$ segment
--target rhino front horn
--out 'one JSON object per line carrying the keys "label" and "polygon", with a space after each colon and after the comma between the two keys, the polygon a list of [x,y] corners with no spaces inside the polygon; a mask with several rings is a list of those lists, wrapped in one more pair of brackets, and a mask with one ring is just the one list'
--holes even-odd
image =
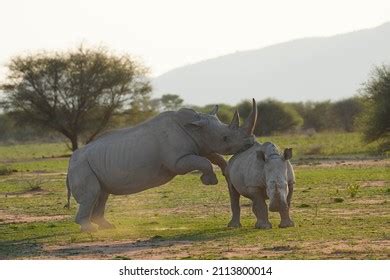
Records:
{"label": "rhino front horn", "polygon": [[238,129],[240,124],[239,123],[239,119],[240,119],[238,110],[236,110],[234,114],[233,118],[230,124],[229,123],[229,128],[234,129]]}
{"label": "rhino front horn", "polygon": [[250,115],[248,116],[243,125],[243,129],[245,130],[248,135],[252,135],[256,124],[257,118],[257,107],[255,99],[252,99],[252,110]]}
{"label": "rhino front horn", "polygon": [[215,105],[211,112],[210,111],[209,115],[216,115],[218,111],[219,108],[218,105]]}

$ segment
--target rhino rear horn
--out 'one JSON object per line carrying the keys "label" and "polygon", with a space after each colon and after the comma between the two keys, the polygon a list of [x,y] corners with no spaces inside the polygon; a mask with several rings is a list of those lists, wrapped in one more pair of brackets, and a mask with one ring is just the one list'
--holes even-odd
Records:
{"label": "rhino rear horn", "polygon": [[252,110],[250,115],[248,116],[243,125],[243,128],[248,135],[252,135],[256,124],[257,118],[257,107],[255,99],[252,99]]}
{"label": "rhino rear horn", "polygon": [[238,129],[240,124],[240,120],[238,119],[240,119],[238,110],[236,110],[232,119],[231,123],[229,124],[229,128],[234,129]]}
{"label": "rhino rear horn", "polygon": [[217,105],[215,105],[212,110],[209,114],[210,115],[216,115],[218,112],[219,106]]}

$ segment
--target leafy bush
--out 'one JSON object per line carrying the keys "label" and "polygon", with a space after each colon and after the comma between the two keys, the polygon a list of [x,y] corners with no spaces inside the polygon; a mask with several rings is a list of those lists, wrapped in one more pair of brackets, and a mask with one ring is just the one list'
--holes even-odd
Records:
{"label": "leafy bush", "polygon": [[360,121],[363,128],[365,139],[368,142],[378,141],[382,143],[382,149],[386,151],[390,149],[390,75],[390,65],[387,66],[383,65],[383,66],[375,68],[370,79],[366,82],[361,90],[365,106],[365,114],[363,114]]}
{"label": "leafy bush", "polygon": [[351,197],[353,198],[354,196],[355,198],[359,190],[359,186],[360,187],[358,184],[354,183],[355,184],[350,184],[347,186],[347,190],[350,196]]}

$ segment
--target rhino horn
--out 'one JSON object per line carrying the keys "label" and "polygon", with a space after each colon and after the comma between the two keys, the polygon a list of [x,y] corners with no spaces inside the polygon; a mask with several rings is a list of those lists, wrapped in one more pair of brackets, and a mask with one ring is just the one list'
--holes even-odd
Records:
{"label": "rhino horn", "polygon": [[239,121],[240,123],[239,119],[240,119],[238,110],[236,110],[234,114],[233,118],[230,124],[229,123],[229,128],[234,129],[238,129],[239,127]]}
{"label": "rhino horn", "polygon": [[219,107],[218,105],[215,105],[212,110],[209,114],[210,115],[216,115],[218,111]]}
{"label": "rhino horn", "polygon": [[257,107],[255,99],[252,99],[252,109],[251,113],[247,118],[244,123],[242,127],[246,132],[248,135],[252,135],[256,124],[257,118]]}

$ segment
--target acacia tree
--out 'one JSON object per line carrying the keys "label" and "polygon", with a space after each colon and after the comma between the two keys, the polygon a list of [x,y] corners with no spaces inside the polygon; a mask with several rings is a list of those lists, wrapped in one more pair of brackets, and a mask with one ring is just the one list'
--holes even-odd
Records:
{"label": "acacia tree", "polygon": [[150,82],[146,79],[147,69],[128,55],[115,55],[104,49],[86,49],[81,47],[73,51],[49,53],[45,52],[31,55],[13,57],[8,65],[8,75],[4,83],[0,84],[0,89],[6,94],[3,103],[3,107],[10,112],[19,121],[26,122],[49,128],[61,133],[70,140],[72,151],[76,150],[82,137],[86,143],[93,140],[100,132],[106,128],[114,114],[138,95],[148,95],[151,91]]}
{"label": "acacia tree", "polygon": [[378,140],[378,141],[382,142],[383,148],[386,150],[390,149],[390,65],[388,66],[383,65],[375,68],[369,80],[366,82],[361,90],[365,106],[365,111],[361,118],[363,125],[365,139],[369,142]]}
{"label": "acacia tree", "polygon": [[168,111],[175,110],[179,109],[182,105],[184,100],[177,95],[173,94],[166,94],[161,97],[160,102],[162,106],[163,111]]}

